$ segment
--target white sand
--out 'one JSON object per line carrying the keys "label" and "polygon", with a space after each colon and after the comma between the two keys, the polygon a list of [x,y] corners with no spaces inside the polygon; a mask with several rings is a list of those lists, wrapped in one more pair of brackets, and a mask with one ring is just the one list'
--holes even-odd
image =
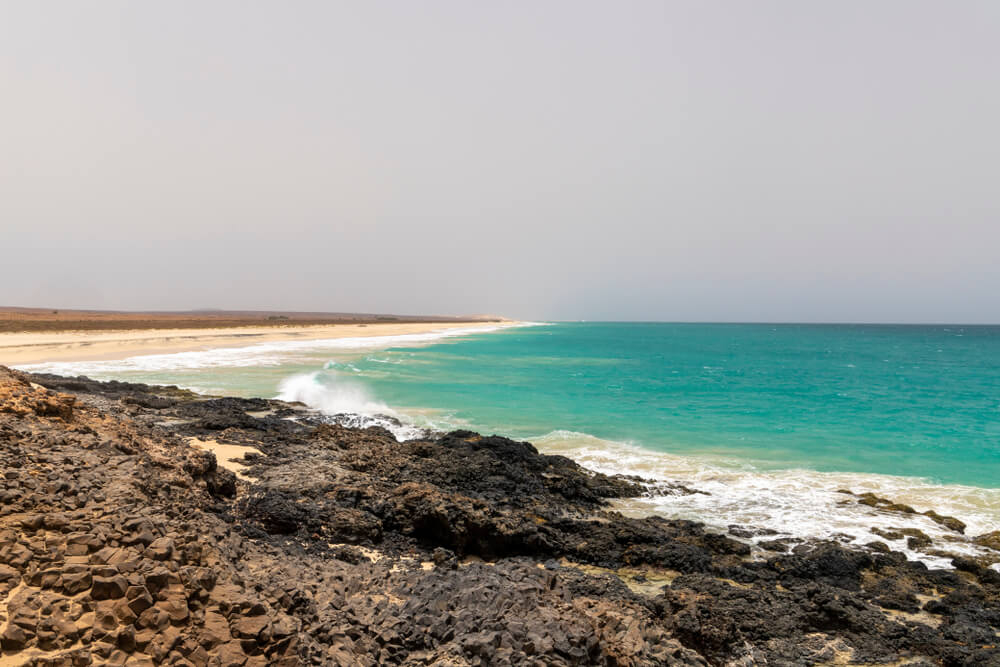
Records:
{"label": "white sand", "polygon": [[248,466],[239,462],[248,454],[264,455],[260,451],[252,447],[221,443],[214,440],[204,440],[196,438],[190,438],[188,443],[197,448],[213,452],[216,457],[218,466],[235,473],[237,477],[246,481],[253,481],[244,474]]}
{"label": "white sand", "polygon": [[[238,347],[277,341],[297,341],[426,333],[497,324],[479,321],[469,322],[342,324],[322,325],[145,330],[98,331],[73,331],[50,333],[0,333],[0,365],[15,366],[44,362],[114,360],[143,355],[205,350],[217,348]],[[506,321],[503,325],[514,324]]]}

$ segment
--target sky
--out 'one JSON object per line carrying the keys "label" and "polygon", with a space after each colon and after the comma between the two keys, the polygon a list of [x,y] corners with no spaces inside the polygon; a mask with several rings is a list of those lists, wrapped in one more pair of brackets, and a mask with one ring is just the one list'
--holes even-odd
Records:
{"label": "sky", "polygon": [[1000,322],[1000,2],[987,1],[738,1],[350,2],[20,2],[0,0],[0,305],[121,309],[263,309],[440,314],[494,313],[536,320]]}

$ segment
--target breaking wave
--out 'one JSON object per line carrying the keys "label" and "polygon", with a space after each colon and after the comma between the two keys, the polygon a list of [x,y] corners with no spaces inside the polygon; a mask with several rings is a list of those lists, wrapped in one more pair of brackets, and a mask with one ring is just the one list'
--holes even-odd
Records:
{"label": "breaking wave", "polygon": [[828,473],[802,469],[761,470],[744,461],[673,455],[570,431],[554,431],[532,440],[541,452],[564,455],[593,470],[607,474],[636,475],[659,482],[675,482],[700,492],[687,495],[657,493],[654,485],[648,497],[619,502],[616,509],[633,516],[656,514],[667,517],[697,520],[723,532],[731,525],[764,528],[774,533],[751,538],[754,542],[784,538],[799,539],[822,538],[860,545],[878,540],[932,567],[951,567],[949,558],[910,548],[905,537],[893,540],[873,533],[872,528],[891,533],[901,528],[916,528],[931,538],[939,549],[965,555],[989,554],[966,538],[922,515],[880,511],[857,502],[856,498],[839,491],[866,492],[911,506],[919,512],[931,510],[967,523],[966,535],[973,536],[1000,530],[1000,490],[958,485],[937,485],[923,479],[866,473]]}
{"label": "breaking wave", "polygon": [[300,402],[347,426],[356,427],[379,426],[388,429],[400,441],[425,436],[426,430],[415,425],[406,417],[383,403],[374,399],[363,386],[330,372],[317,371],[292,376],[280,382],[278,399],[290,402]]}

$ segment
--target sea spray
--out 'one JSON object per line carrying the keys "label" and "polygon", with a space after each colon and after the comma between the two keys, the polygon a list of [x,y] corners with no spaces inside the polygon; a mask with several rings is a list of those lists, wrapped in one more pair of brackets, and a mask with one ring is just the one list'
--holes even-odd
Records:
{"label": "sea spray", "polygon": [[399,441],[424,436],[425,430],[415,426],[402,415],[385,404],[374,399],[362,385],[343,378],[331,369],[294,375],[281,381],[277,398],[289,402],[300,402],[330,417],[339,417],[338,421],[352,427],[380,426],[389,430]]}

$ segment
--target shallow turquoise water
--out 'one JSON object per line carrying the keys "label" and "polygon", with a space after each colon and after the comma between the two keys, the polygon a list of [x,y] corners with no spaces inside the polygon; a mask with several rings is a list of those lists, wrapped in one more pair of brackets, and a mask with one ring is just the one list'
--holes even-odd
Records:
{"label": "shallow turquoise water", "polygon": [[449,422],[464,421],[475,428],[527,437],[561,428],[668,452],[750,459],[758,467],[877,473],[925,477],[938,482],[1000,487],[1000,327],[572,323],[516,329],[422,348],[399,348],[375,352],[333,367],[327,381],[337,382],[350,377],[388,405],[438,409]]}
{"label": "shallow turquoise water", "polygon": [[533,439],[560,429],[673,454],[704,457],[763,470],[795,468],[922,477],[938,483],[1000,488],[1000,327],[964,326],[667,324],[659,323],[560,323],[431,341],[398,340],[407,347],[377,349],[335,341],[268,345],[138,358],[124,362],[49,364],[41,370],[195,387],[211,392],[274,397],[285,382],[285,397],[303,399],[329,412],[377,412],[394,408],[422,423],[447,428],[455,425]]}
{"label": "shallow turquoise water", "polygon": [[[724,532],[729,524],[757,525],[791,537],[829,537],[864,544],[872,540],[872,529],[916,528],[966,554],[981,555],[981,548],[923,516],[880,512],[847,499],[839,490],[865,491],[964,520],[971,536],[1000,529],[1000,327],[564,323],[484,332],[275,343],[108,361],[40,364],[26,370],[184,386],[208,393],[297,399],[324,413],[359,413],[407,438],[420,432],[413,426],[464,427],[531,439],[542,451],[566,455],[595,470],[684,483],[705,493],[678,496],[650,493],[622,510],[698,520]],[[950,567],[949,559],[915,550],[899,539],[890,546],[935,567]],[[378,417],[382,413],[401,418],[401,426]]]}

